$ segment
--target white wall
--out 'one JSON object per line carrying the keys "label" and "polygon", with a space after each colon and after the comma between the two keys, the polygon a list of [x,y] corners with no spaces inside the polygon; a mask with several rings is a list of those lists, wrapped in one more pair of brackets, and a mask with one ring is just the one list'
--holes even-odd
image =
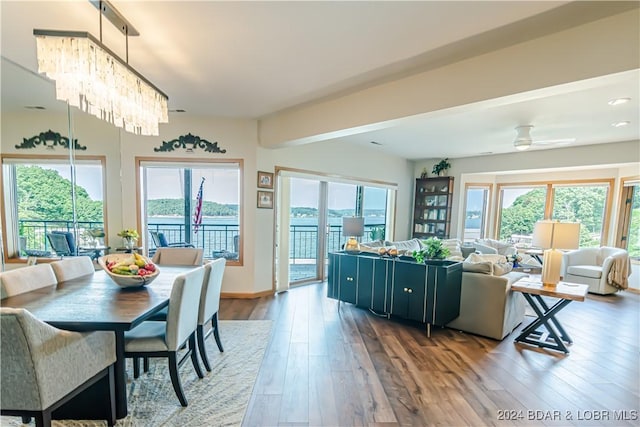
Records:
{"label": "white wall", "polygon": [[[273,272],[274,210],[256,208],[258,170],[272,172],[279,166],[360,179],[389,182],[398,185],[397,238],[406,238],[409,232],[409,217],[413,185],[411,164],[404,159],[383,155],[363,147],[345,146],[335,143],[317,144],[273,150],[259,147],[257,139],[257,125],[255,121],[205,117],[186,117],[174,114],[170,116],[170,124],[161,124],[159,137],[138,136],[124,132],[104,122],[73,110],[73,127],[79,143],[88,147],[77,155],[106,155],[106,191],[108,242],[119,242],[118,231],[124,228],[141,228],[137,215],[137,201],[135,171],[135,157],[213,159],[243,159],[243,266],[230,266],[225,273],[223,292],[249,294],[271,290]],[[52,154],[65,156],[68,151],[60,148],[53,150],[41,148],[26,150],[15,149],[15,145],[36,134],[50,129],[67,136],[68,128],[66,115],[38,111],[29,111],[19,114],[2,114],[2,121],[0,153],[40,156]],[[157,153],[152,150],[163,142],[189,133],[218,144],[226,153],[208,153],[198,150],[190,154],[182,150],[166,153]]]}

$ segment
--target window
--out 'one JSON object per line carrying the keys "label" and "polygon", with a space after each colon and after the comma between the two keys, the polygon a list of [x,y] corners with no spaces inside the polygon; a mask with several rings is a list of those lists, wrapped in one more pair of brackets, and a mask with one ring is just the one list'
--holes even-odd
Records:
{"label": "window", "polygon": [[[161,233],[168,244],[184,242],[203,249],[205,258],[226,258],[229,265],[241,265],[242,255],[241,234],[241,187],[242,165],[241,161],[224,161],[186,163],[182,162],[156,160],[139,162],[142,181],[143,207],[142,219],[147,248],[151,254],[156,248],[150,232]],[[195,215],[198,204],[198,194],[202,183],[201,223],[197,223]]]}
{"label": "window", "polygon": [[465,213],[463,239],[464,242],[472,242],[477,239],[486,237],[487,229],[488,208],[490,198],[491,188],[491,184],[467,184],[465,202]]}
{"label": "window", "polygon": [[545,219],[549,219],[567,222],[581,222],[580,247],[598,247],[606,238],[606,225],[611,204],[610,195],[611,181],[604,180],[594,181],[584,182],[552,182],[513,186],[504,184],[499,187],[501,200],[499,205],[500,209],[498,216],[499,224],[499,239],[515,243],[530,244],[535,222]]}
{"label": "window", "polygon": [[74,232],[78,246],[87,245],[92,239],[86,230],[104,227],[104,158],[79,157],[75,159],[75,204],[72,200],[72,172],[68,158],[60,156],[52,156],[47,158],[7,157],[2,158],[4,189],[5,222],[7,234],[8,257],[21,257],[30,255],[43,256],[52,250],[46,237],[47,233],[57,230]]}
{"label": "window", "polygon": [[520,187],[502,187],[500,190],[499,239],[515,243],[521,243],[530,244],[535,222],[545,219],[545,205],[547,190],[546,186],[524,186]]}
{"label": "window", "polygon": [[582,185],[570,184],[565,185],[555,185],[553,188],[553,202],[552,219],[567,222],[581,222],[580,239],[580,247],[599,247],[603,237],[603,231],[605,208],[607,203],[608,187],[606,184],[593,185],[589,184]]}

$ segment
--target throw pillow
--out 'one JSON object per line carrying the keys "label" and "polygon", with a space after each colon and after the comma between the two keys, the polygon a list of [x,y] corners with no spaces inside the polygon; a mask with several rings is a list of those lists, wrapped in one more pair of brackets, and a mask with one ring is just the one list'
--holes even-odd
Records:
{"label": "throw pillow", "polygon": [[392,243],[399,251],[402,250],[406,252],[409,251],[407,252],[417,251],[421,249],[421,245],[418,239],[413,239],[409,240],[397,242]]}
{"label": "throw pillow", "polygon": [[465,264],[488,264],[490,267],[489,272],[484,274],[490,274],[498,276],[506,274],[512,270],[513,266],[510,262],[506,262],[506,258],[502,255],[494,254],[479,254],[473,253],[468,256],[463,265],[463,271],[472,271],[468,268],[474,268],[482,270],[486,269],[486,267],[474,267],[470,265],[467,265],[467,270],[465,270]]}
{"label": "throw pillow", "polygon": [[463,272],[471,272],[485,274],[492,275],[493,270],[492,263],[487,261],[472,262],[465,260],[463,263]]}

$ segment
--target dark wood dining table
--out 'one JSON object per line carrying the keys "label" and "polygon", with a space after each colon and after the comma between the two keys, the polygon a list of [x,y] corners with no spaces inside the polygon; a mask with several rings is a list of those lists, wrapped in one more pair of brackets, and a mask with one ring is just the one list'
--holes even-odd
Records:
{"label": "dark wood dining table", "polygon": [[25,308],[37,318],[57,328],[75,331],[113,331],[115,335],[116,349],[115,378],[116,400],[116,418],[124,418],[127,414],[126,375],[124,349],[124,333],[138,325],[163,308],[168,304],[174,280],[178,275],[192,270],[194,266],[161,266],[159,276],[147,286],[134,288],[119,288],[104,271],[97,271],[93,274],[60,283],[55,287],[51,286],[0,300],[1,307]]}

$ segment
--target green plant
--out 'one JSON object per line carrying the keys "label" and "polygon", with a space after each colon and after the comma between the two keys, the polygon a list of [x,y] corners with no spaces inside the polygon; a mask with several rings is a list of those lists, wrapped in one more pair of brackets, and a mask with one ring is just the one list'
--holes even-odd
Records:
{"label": "green plant", "polygon": [[432,173],[438,176],[441,171],[443,172],[447,170],[451,167],[451,165],[447,158],[445,158],[438,163],[433,166],[433,167]]}
{"label": "green plant", "polygon": [[374,241],[377,240],[384,240],[385,238],[385,227],[381,226],[376,226],[378,227],[373,227],[370,231],[370,240]]}
{"label": "green plant", "polygon": [[423,241],[424,246],[421,250],[417,251],[413,251],[412,255],[416,262],[421,263],[426,259],[443,259],[450,255],[450,251],[447,247],[443,246],[442,241],[436,237],[432,237]]}

